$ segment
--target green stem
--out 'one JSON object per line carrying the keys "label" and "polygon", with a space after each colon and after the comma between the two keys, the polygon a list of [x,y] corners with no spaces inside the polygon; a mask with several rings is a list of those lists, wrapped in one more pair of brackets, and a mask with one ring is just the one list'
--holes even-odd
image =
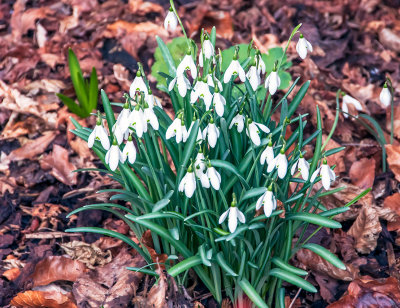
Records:
{"label": "green stem", "polygon": [[173,0],[170,0],[170,4],[173,11],[176,16],[179,23],[181,27],[183,33],[186,39],[188,47],[188,50],[192,49],[191,48],[189,40],[184,27],[180,18],[174,5],[174,4]]}

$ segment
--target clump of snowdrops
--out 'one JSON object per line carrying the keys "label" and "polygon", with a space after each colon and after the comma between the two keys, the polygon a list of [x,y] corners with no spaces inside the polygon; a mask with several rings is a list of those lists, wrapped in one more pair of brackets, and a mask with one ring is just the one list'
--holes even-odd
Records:
{"label": "clump of snowdrops", "polygon": [[[221,70],[221,53],[217,53],[215,48],[216,32],[214,27],[210,34],[202,31],[199,52],[193,40],[187,39],[187,52],[177,68],[166,46],[161,39],[157,39],[170,73],[164,74],[175,115],[174,119],[170,118],[150,89],[141,64],[124,103],[111,103],[102,89],[101,93],[105,114],[98,112],[96,126],[92,129],[83,127],[75,121],[75,134],[85,140],[103,162],[106,169],[99,169],[121,184],[123,189],[102,190],[117,193],[109,200],[121,200],[126,202],[87,205],[69,214],[92,209],[101,209],[112,213],[127,223],[139,241],[146,230],[151,230],[155,251],[169,256],[165,264],[167,273],[183,285],[190,279],[188,273],[191,268],[219,303],[227,296],[234,302],[241,299],[244,293],[259,307],[285,307],[283,280],[312,293],[317,291],[305,278],[307,272],[289,264],[290,258],[301,248],[309,249],[340,268],[345,269],[343,263],[327,249],[308,242],[311,236],[305,238],[305,231],[310,224],[317,225],[316,233],[321,227],[338,228],[342,226],[331,217],[347,210],[350,204],[328,211],[319,201],[320,197],[328,195],[331,184],[336,178],[333,170],[325,158],[343,149],[324,150],[327,141],[322,145],[321,118],[317,107],[318,128],[306,137],[303,132],[307,122],[307,115],[293,116],[309,86],[309,81],[305,82],[288,102],[288,95],[293,92],[300,78],[295,80],[284,96],[277,95],[280,83],[279,72],[283,56],[269,73],[265,71],[265,65],[258,49],[246,59],[239,59],[236,52],[225,72]],[[136,243],[129,237],[110,230],[90,227],[67,230],[71,232],[94,232],[119,238],[135,248],[147,260],[148,265],[142,268],[131,268],[157,277],[156,266],[145,246]],[[300,25],[293,30],[287,44],[298,35],[297,52],[303,60],[313,47],[299,31]],[[186,34],[171,0],[171,8],[165,20],[165,27],[173,31],[179,23]],[[257,97],[257,91],[265,86],[270,93],[260,101]],[[305,145],[315,144],[314,153],[305,153]],[[245,84],[245,92],[239,89],[238,84]],[[117,118],[112,109],[120,109]],[[292,134],[286,134],[290,125]]]}

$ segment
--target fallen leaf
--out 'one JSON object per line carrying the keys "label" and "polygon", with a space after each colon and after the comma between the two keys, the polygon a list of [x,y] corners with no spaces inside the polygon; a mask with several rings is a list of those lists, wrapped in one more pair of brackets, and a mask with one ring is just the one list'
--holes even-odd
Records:
{"label": "fallen leaf", "polygon": [[7,270],[1,275],[10,281],[14,281],[20,274],[20,269],[18,268],[12,268]]}
{"label": "fallen leaf", "polygon": [[69,161],[69,157],[68,150],[56,144],[55,144],[51,153],[43,158],[40,162],[41,166],[44,170],[51,170],[50,173],[57,179],[61,182],[67,185],[77,185],[77,173],[73,172],[77,168]]}
{"label": "fallen leaf", "polygon": [[326,308],[338,308],[371,307],[389,308],[394,307],[398,307],[400,304],[400,286],[398,281],[392,277],[381,279],[370,279],[366,278],[358,279],[350,283],[347,292],[336,302],[330,305]]}
{"label": "fallen leaf", "polygon": [[[326,157],[329,166],[331,166],[336,165],[335,170],[336,175],[339,175],[339,173],[344,172],[346,169],[344,162],[344,159],[345,151],[341,151],[337,153]],[[329,150],[341,147],[341,145],[332,139],[330,139],[327,144],[325,148],[325,150]],[[327,137],[327,135],[323,135],[322,137],[323,143],[324,143]]]}
{"label": "fallen leaf", "polygon": [[165,275],[163,271],[159,267],[156,271],[159,275],[159,279],[157,280],[157,284],[153,285],[150,291],[147,295],[146,307],[157,308],[163,308],[167,306],[166,297],[166,293],[168,285],[167,284]]}
{"label": "fallen leaf", "polygon": [[134,14],[143,16],[150,13],[158,13],[162,14],[164,12],[164,8],[160,5],[149,1],[137,0],[129,0],[128,5],[129,9],[132,14]]}
{"label": "fallen leaf", "polygon": [[400,36],[391,30],[387,28],[383,28],[379,33],[379,41],[387,48],[397,52],[400,52]]}
{"label": "fallen leaf", "polygon": [[400,181],[400,145],[396,145],[386,144],[385,146],[387,153],[387,159],[389,166],[391,170],[394,174],[397,181]]}
{"label": "fallen leaf", "polygon": [[49,256],[42,260],[37,264],[33,273],[31,277],[33,282],[33,286],[43,286],[59,280],[65,281],[69,281],[73,282],[77,280],[86,270],[86,266],[81,262],[67,257],[61,256]]}
{"label": "fallen leaf", "polygon": [[11,305],[12,305],[18,308],[39,308],[43,307],[50,308],[77,308],[76,304],[72,302],[72,300],[67,296],[59,292],[53,291],[46,292],[40,291],[28,291],[17,294],[11,301]]}
{"label": "fallen leaf", "polygon": [[373,186],[375,175],[376,163],[374,159],[362,158],[362,159],[355,161],[350,168],[349,175],[353,184],[363,189],[369,188]]}
{"label": "fallen leaf", "polygon": [[364,254],[368,254],[376,248],[379,235],[382,231],[382,227],[379,219],[383,219],[389,221],[394,221],[398,216],[395,212],[390,209],[378,207],[374,205],[364,206],[348,232],[356,241],[355,246],[358,252]]}
{"label": "fallen leaf", "polygon": [[122,36],[126,34],[140,32],[145,33],[152,36],[157,35],[167,36],[167,31],[161,26],[152,22],[133,23],[122,20],[119,20],[111,24],[107,25],[107,31],[111,32],[111,36],[118,37]]}

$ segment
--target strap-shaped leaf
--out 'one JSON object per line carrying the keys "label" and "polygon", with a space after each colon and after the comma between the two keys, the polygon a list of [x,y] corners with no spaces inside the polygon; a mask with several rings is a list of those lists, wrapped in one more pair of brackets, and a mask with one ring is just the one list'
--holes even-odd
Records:
{"label": "strap-shaped leaf", "polygon": [[168,274],[172,276],[173,277],[175,277],[181,273],[191,268],[201,264],[203,263],[201,257],[197,255],[192,257],[191,257],[184,260],[175,265],[168,270]]}
{"label": "strap-shaped leaf", "polygon": [[278,278],[288,282],[301,288],[307,291],[315,293],[317,290],[311,283],[305,280],[290,272],[284,270],[280,268],[273,268],[269,273],[270,275]]}
{"label": "strap-shaped leaf", "polygon": [[333,265],[339,268],[339,269],[346,270],[346,266],[342,263],[338,257],[327,249],[319,245],[312,243],[308,243],[301,246],[304,248],[309,249],[329,262]]}
{"label": "strap-shaped leaf", "polygon": [[159,36],[156,36],[156,38],[158,45],[161,50],[161,53],[163,57],[168,68],[169,72],[171,76],[176,76],[176,70],[175,63],[169,50],[165,43],[163,41]]}
{"label": "strap-shaped leaf", "polygon": [[255,305],[260,308],[268,308],[268,306],[255,289],[246,278],[242,278],[238,283],[241,288]]}
{"label": "strap-shaped leaf", "polygon": [[273,263],[280,268],[287,271],[292,273],[296,275],[299,275],[304,276],[308,274],[307,272],[303,270],[293,266],[283,261],[283,260],[278,257],[273,257],[272,259],[272,263]]}
{"label": "strap-shaped leaf", "polygon": [[229,275],[235,277],[239,276],[238,275],[231,267],[226,261],[222,252],[219,252],[216,257],[217,261],[217,262],[222,269]]}
{"label": "strap-shaped leaf", "polygon": [[97,109],[98,97],[98,82],[97,73],[95,67],[93,67],[92,70],[92,72],[90,76],[89,89],[89,107],[87,111],[90,112],[93,110]]}
{"label": "strap-shaped leaf", "polygon": [[291,220],[302,221],[306,222],[325,227],[337,229],[335,228],[341,228],[342,226],[340,223],[334,220],[312,213],[291,213],[286,215],[286,219]]}

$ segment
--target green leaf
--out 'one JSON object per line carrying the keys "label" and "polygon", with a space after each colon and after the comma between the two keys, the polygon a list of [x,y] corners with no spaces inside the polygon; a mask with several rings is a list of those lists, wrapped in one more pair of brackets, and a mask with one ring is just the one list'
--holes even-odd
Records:
{"label": "green leaf", "polygon": [[308,81],[303,84],[299,90],[289,106],[288,114],[288,118],[290,118],[294,113],[297,109],[299,105],[304,97],[309,87],[310,83],[309,79]]}
{"label": "green leaf", "polygon": [[111,140],[113,135],[112,131],[112,128],[115,123],[116,122],[114,113],[111,106],[110,102],[107,95],[103,89],[101,89],[101,96],[103,104],[103,107],[106,114],[106,118],[108,125],[111,138]]}
{"label": "green leaf", "polygon": [[57,97],[66,105],[71,112],[77,115],[82,118],[85,118],[91,114],[86,111],[80,105],[76,104],[74,100],[60,93],[56,93]]}
{"label": "green leaf", "polygon": [[135,271],[136,272],[140,272],[144,274],[153,276],[157,277],[160,275],[155,272],[155,271],[143,268],[131,267],[126,267],[127,270]]}
{"label": "green leaf", "polygon": [[193,256],[182,261],[172,267],[167,271],[170,276],[175,277],[181,273],[195,266],[199,265],[203,263],[201,257],[197,255],[195,256]]}
{"label": "green leaf", "polygon": [[229,275],[235,277],[239,276],[237,275],[239,274],[235,273],[229,264],[226,261],[223,252],[219,252],[216,257],[217,261],[217,262],[222,269]]}
{"label": "green leaf", "polygon": [[[220,160],[215,160],[215,159],[210,161],[212,166],[215,167],[219,167],[228,171],[236,175],[248,191],[250,188],[250,187],[243,176],[242,176],[237,168],[231,163],[226,161]],[[225,190],[224,193],[226,193]]]}
{"label": "green leaf", "polygon": [[85,108],[89,104],[87,95],[84,81],[82,72],[80,66],[80,65],[76,56],[71,48],[69,48],[68,53],[68,61],[71,78],[77,97],[80,104],[82,108]]}
{"label": "green leaf", "polygon": [[260,187],[256,188],[253,188],[249,190],[244,193],[242,199],[241,197],[240,202],[254,197],[258,197],[265,193],[267,189],[266,187]]}
{"label": "green leaf", "polygon": [[312,243],[308,243],[301,246],[304,248],[308,249],[312,251],[321,257],[340,269],[345,270],[346,270],[346,266],[342,263],[338,257],[325,248],[319,245]]}
{"label": "green leaf", "polygon": [[279,268],[273,268],[269,273],[270,275],[278,278],[288,282],[307,291],[315,293],[317,292],[317,289],[309,282],[299,277],[292,273]]}
{"label": "green leaf", "polygon": [[260,308],[268,308],[268,306],[255,289],[246,278],[242,278],[238,283],[240,287],[246,294],[255,305]]}
{"label": "green leaf", "polygon": [[172,190],[165,195],[163,199],[154,204],[154,206],[152,210],[152,212],[157,212],[164,208],[166,206],[170,203],[170,199],[173,194],[174,191]]}
{"label": "green leaf", "polygon": [[90,76],[89,89],[89,110],[86,111],[90,112],[97,109],[98,99],[98,81],[96,69],[93,66],[92,72]]}
{"label": "green leaf", "polygon": [[301,221],[318,225],[325,227],[332,228],[340,228],[343,226],[338,222],[333,220],[326,217],[321,216],[317,214],[311,213],[290,213],[286,215],[286,219],[291,220]]}
{"label": "green leaf", "polygon": [[304,276],[308,274],[308,272],[293,266],[285,262],[281,259],[278,257],[273,257],[272,259],[272,263],[273,263],[280,268],[284,270],[292,273],[296,275],[299,275]]}

